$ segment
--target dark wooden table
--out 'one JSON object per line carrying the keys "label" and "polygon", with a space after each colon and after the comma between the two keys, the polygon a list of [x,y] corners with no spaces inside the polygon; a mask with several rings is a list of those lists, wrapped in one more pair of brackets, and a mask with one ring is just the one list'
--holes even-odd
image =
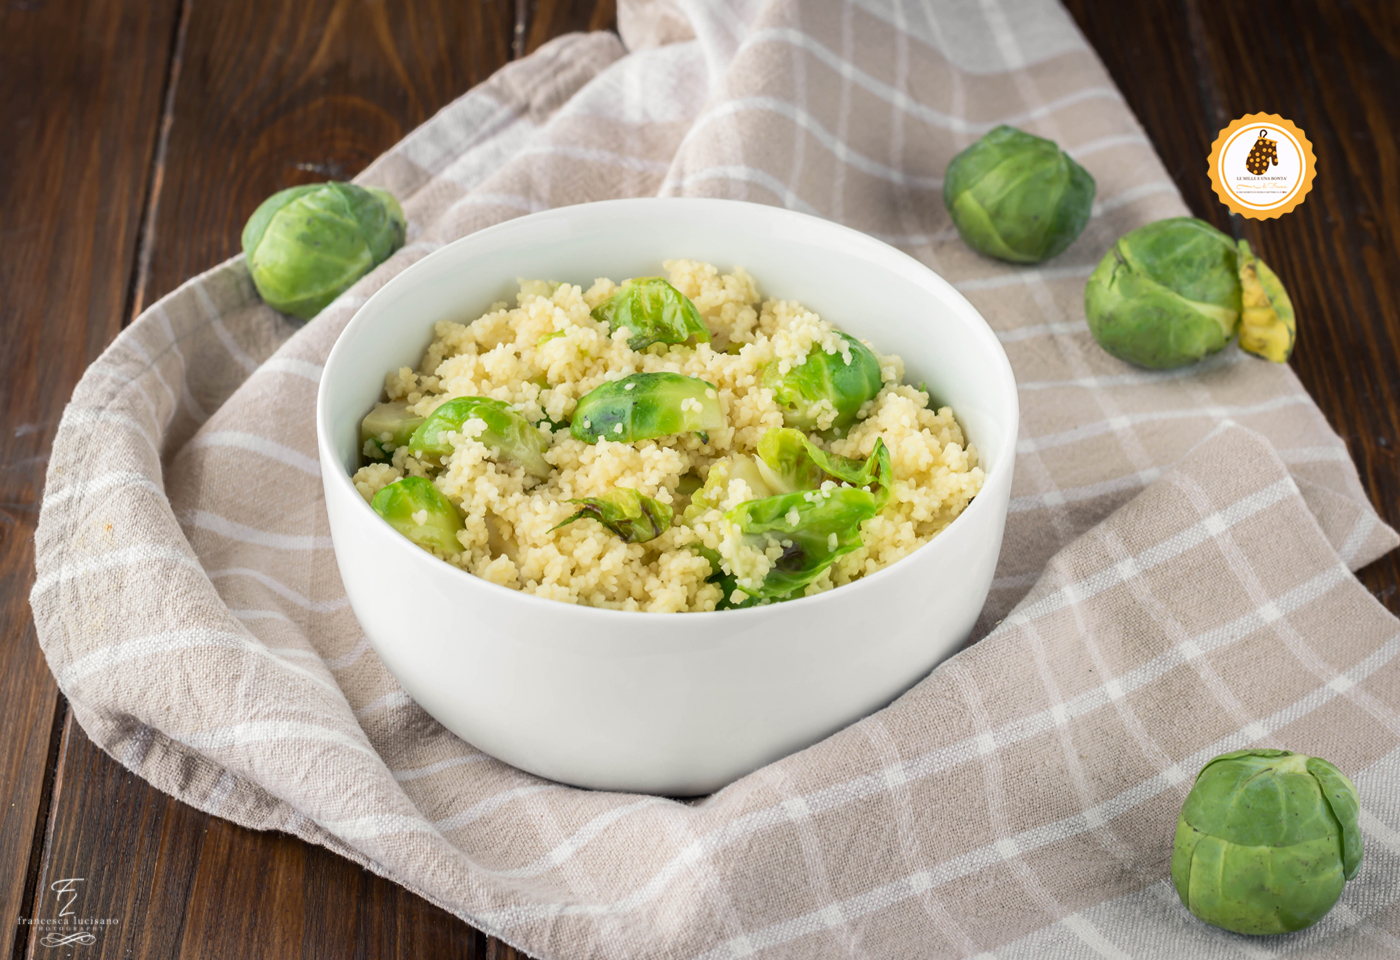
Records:
{"label": "dark wooden table", "polygon": [[[76,726],[36,644],[27,596],[33,576],[33,537],[49,449],[61,410],[82,371],[141,309],[188,277],[237,252],[242,222],[266,194],[295,183],[351,176],[402,136],[497,68],[564,31],[609,28],[614,14],[609,0],[418,0],[400,5],[366,0],[4,0],[0,5],[0,328],[4,405],[0,412],[0,921],[54,913],[54,879],[81,877],[81,915],[118,919],[93,945],[45,949],[26,926],[6,926],[8,957],[515,957],[516,951],[338,856],[286,836],[248,831],[181,805],[154,790],[95,748]],[[1381,516],[1400,527],[1400,257],[1400,4],[1392,0],[1069,0],[1070,10],[1123,91],[1194,213],[1249,242],[1288,281],[1301,323],[1294,368],[1347,443]],[[1321,172],[1307,202],[1279,221],[1231,218],[1210,190],[1205,161],[1217,130],[1246,112],[1275,112],[1299,124],[1312,140]],[[1400,612],[1400,558],[1393,554],[1362,572],[1362,580],[1393,612]]]}

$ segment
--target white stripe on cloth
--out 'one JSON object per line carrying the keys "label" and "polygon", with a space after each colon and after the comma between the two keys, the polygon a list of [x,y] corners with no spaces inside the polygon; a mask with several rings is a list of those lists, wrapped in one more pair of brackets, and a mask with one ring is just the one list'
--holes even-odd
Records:
{"label": "white stripe on cloth", "polygon": [[784,43],[799,47],[851,82],[904,113],[929,125],[957,133],[980,136],[1000,124],[1016,126],[1091,99],[1110,99],[1121,102],[1121,95],[1113,87],[1090,87],[1079,90],[1032,109],[987,122],[975,122],[928,107],[870,75],[808,35],[789,28],[769,28],[756,31],[746,40],[746,46],[754,46],[765,42]]}
{"label": "white stripe on cloth", "polygon": [[[294,741],[310,741],[326,743],[346,748],[379,761],[379,756],[363,736],[308,722],[285,720],[252,720],[226,726],[186,732],[168,732],[171,738],[191,748],[212,754],[253,746]],[[272,750],[265,755],[293,757],[296,752],[290,748],[286,751]],[[427,825],[419,818],[402,818],[423,827]]]}
{"label": "white stripe on cloth", "polygon": [[197,510],[180,515],[179,519],[195,527],[238,542],[288,551],[327,550],[333,547],[331,537],[306,534],[289,534],[270,532],[233,521],[206,510]]}
{"label": "white stripe on cloth", "polygon": [[214,431],[198,435],[187,448],[233,448],[253,452],[316,477],[320,477],[320,466],[318,460],[270,439],[249,433],[237,431]]}
{"label": "white stripe on cloth", "polygon": [[698,131],[709,123],[737,114],[751,112],[764,112],[773,113],[783,117],[808,134],[841,161],[869,175],[909,188],[938,192],[942,187],[942,177],[919,176],[910,174],[874,160],[839,140],[808,112],[787,101],[772,97],[759,96],[729,101],[704,115],[692,129],[692,133]]}
{"label": "white stripe on cloth", "polygon": [[61,687],[67,688],[97,673],[105,673],[122,664],[150,657],[163,657],[175,651],[199,648],[220,648],[272,660],[280,668],[311,682],[339,698],[344,696],[335,684],[311,671],[287,662],[268,648],[242,634],[208,628],[192,628],[183,630],[164,632],[111,644],[77,660],[62,668],[57,676]]}
{"label": "white stripe on cloth", "polygon": [[65,562],[57,569],[37,578],[31,591],[31,599],[41,596],[61,583],[91,574],[131,566],[139,567],[130,574],[150,575],[150,571],[139,566],[154,564],[174,564],[193,571],[202,572],[199,561],[184,550],[159,544],[138,544],[81,560]]}
{"label": "white stripe on cloth", "polygon": [[322,365],[293,358],[283,358],[273,357],[265,362],[257,369],[256,373],[283,373],[303,378],[319,385],[323,369]]}
{"label": "white stripe on cloth", "polygon": [[112,410],[97,410],[76,407],[70,404],[62,417],[65,423],[88,425],[100,425],[113,424],[127,428],[143,439],[152,452],[159,456],[159,446],[146,427],[127,415]]}
{"label": "white stripe on cloth", "polygon": [[207,571],[207,576],[212,580],[231,577],[246,577],[254,580],[286,599],[308,610],[325,613],[343,609],[349,605],[348,597],[342,596],[332,600],[315,601],[281,583],[274,578],[257,570],[241,567],[234,567],[217,570]]}
{"label": "white stripe on cloth", "polygon": [[434,775],[443,771],[466,765],[493,760],[490,756],[480,753],[474,753],[468,755],[449,758],[423,767],[391,770],[393,777],[400,782],[406,782]]}
{"label": "white stripe on cloth", "polygon": [[407,705],[416,705],[404,690],[396,690],[382,696],[360,708],[353,711],[354,718],[359,721],[380,711],[390,710]]}
{"label": "white stripe on cloth", "polygon": [[259,363],[239,345],[222,321],[219,309],[213,302],[202,281],[197,280],[190,285],[197,301],[208,324],[232,359],[240,365],[249,374],[255,372]]}
{"label": "white stripe on cloth", "polygon": [[[960,292],[973,292],[1046,281],[1087,278],[1098,264],[1091,265],[1074,265],[1025,269],[985,278],[957,281],[952,284]],[[1087,329],[1087,324],[1079,323],[1080,329]]]}
{"label": "white stripe on cloth", "polygon": [[1029,453],[1078,442],[1131,425],[1199,417],[1223,420],[1265,413],[1289,406],[1312,404],[1311,398],[1305,393],[1299,392],[1279,396],[1267,401],[1250,405],[1216,405],[1126,414],[1121,417],[1088,423],[1063,432],[1018,440],[1017,454]]}
{"label": "white stripe on cloth", "polygon": [[54,491],[44,490],[44,500],[47,505],[57,504],[73,498],[84,499],[114,489],[136,487],[142,488],[163,496],[164,490],[146,475],[132,471],[113,471],[76,484],[72,484],[60,490]]}
{"label": "white stripe on cloth", "polygon": [[753,184],[771,192],[775,198],[782,200],[789,209],[815,216],[822,215],[816,208],[794,193],[789,186],[763,170],[738,164],[727,164],[708,168],[663,186],[666,195],[678,195],[686,186],[696,183],[717,180],[725,180]]}

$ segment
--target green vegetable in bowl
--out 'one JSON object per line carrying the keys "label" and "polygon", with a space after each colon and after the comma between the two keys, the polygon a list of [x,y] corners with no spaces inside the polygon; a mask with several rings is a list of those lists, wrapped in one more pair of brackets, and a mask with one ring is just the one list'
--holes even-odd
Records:
{"label": "green vegetable in bowl", "polygon": [[603,496],[568,500],[567,502],[582,505],[582,509],[553,528],[557,529],[584,518],[592,518],[605,526],[626,543],[644,543],[656,538],[670,528],[673,517],[672,508],[631,488],[616,487]]}
{"label": "green vegetable in bowl", "polygon": [[[842,486],[827,490],[804,491],[743,502],[725,513],[725,521],[738,529],[743,545],[728,559],[738,589],[756,598],[773,600],[790,598],[810,584],[837,559],[862,547],[859,525],[879,512],[875,496],[859,488]],[[767,553],[776,546],[777,557],[769,558]]]}
{"label": "green vegetable in bowl", "polygon": [[1171,878],[1184,905],[1203,922],[1242,934],[1276,934],[1303,929],[1319,921],[1337,902],[1345,882],[1355,877],[1362,859],[1358,793],[1351,781],[1328,761],[1276,749],[1245,749],[1217,756],[1201,769],[1180,813],[1171,862]]}
{"label": "green vegetable in bowl", "polygon": [[839,431],[854,422],[861,406],[877,395],[882,385],[879,361],[869,348],[853,337],[843,333],[839,335],[847,349],[829,353],[815,346],[802,363],[782,373],[778,362],[771,362],[764,367],[761,385],[773,391],[774,399],[781,406],[785,425],[803,430],[817,430],[823,414],[835,410],[835,417],[829,427]]}
{"label": "green vegetable in bowl", "polygon": [[699,342],[710,342],[711,336],[698,310],[690,300],[662,277],[629,280],[609,298],[592,311],[593,319],[608,324],[613,331],[624,329],[629,332],[628,346],[633,350],[639,351],[656,342],[671,344],[683,343],[692,338]]}
{"label": "green vegetable in bowl", "polygon": [[579,399],[571,421],[571,433],[576,439],[591,444],[603,439],[619,442],[632,442],[680,433],[697,432],[708,442],[708,431],[721,428],[725,422],[719,406],[717,388],[706,381],[669,372],[636,373],[601,385]]}
{"label": "green vegetable in bowl", "polygon": [[248,220],[242,235],[242,245],[250,274],[261,297],[272,308],[302,319],[309,319],[404,244],[406,221],[398,201],[385,190],[333,182],[294,187],[278,192],[263,202]]}
{"label": "green vegetable in bowl", "polygon": [[1094,178],[1053,142],[1001,124],[955,157],[946,169],[943,200],[964,242],[981,253],[1016,263],[1038,263],[1062,253],[1082,231],[1089,219],[1096,188]]}
{"label": "green vegetable in bowl", "polygon": [[407,444],[417,427],[425,420],[411,411],[408,404],[402,400],[384,403],[378,403],[362,421],[360,438],[363,452],[372,459],[387,459],[395,448]]}
{"label": "green vegetable in bowl", "polygon": [[1140,366],[1164,369],[1192,363],[1223,348],[1235,333],[1241,313],[1241,290],[1235,241],[1204,222],[1190,217],[1160,220],[1131,231],[1116,242],[1088,280],[1085,293],[1085,310],[1092,334],[1108,353]]}
{"label": "green vegetable in bowl", "polygon": [[877,438],[871,454],[864,462],[825,452],[801,432],[790,428],[771,428],[759,439],[757,467],[769,489],[779,494],[818,489],[827,480],[862,488],[875,495],[877,510],[882,508],[888,500],[893,473],[890,455],[883,439]]}
{"label": "green vegetable in bowl", "polygon": [[371,504],[372,508],[398,532],[429,552],[436,550],[445,554],[458,554],[462,548],[455,534],[465,527],[456,508],[427,478],[410,476],[395,481],[381,489],[374,497]]}
{"label": "green vegetable in bowl", "polygon": [[439,405],[412,434],[408,444],[414,452],[441,457],[449,456],[453,449],[448,434],[461,432],[469,420],[481,420],[486,427],[473,438],[489,448],[495,457],[520,464],[528,474],[541,479],[549,476],[551,468],[543,456],[550,443],[531,422],[503,401],[482,397],[458,397]]}

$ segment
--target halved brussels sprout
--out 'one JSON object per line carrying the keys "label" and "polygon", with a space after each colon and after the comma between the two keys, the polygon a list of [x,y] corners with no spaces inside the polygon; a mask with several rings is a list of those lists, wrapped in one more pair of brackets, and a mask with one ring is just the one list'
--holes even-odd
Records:
{"label": "halved brussels sprout", "polygon": [[650,541],[668,530],[674,517],[672,508],[631,488],[617,486],[603,496],[568,500],[567,502],[583,506],[577,513],[555,525],[554,530],[587,517],[597,520],[626,543],[642,543]]}
{"label": "halved brussels sprout", "polygon": [[305,320],[313,316],[401,246],[407,229],[404,214],[396,199],[385,190],[332,182],[288,188],[271,196],[257,208],[246,224],[241,238],[247,266],[259,294],[270,307]]}
{"label": "halved brussels sprout", "polygon": [[363,452],[372,459],[387,459],[393,449],[407,444],[417,427],[424,422],[424,418],[412,412],[405,401],[378,403],[362,421],[360,437]]}
{"label": "halved brussels sprout", "polygon": [[1245,240],[1239,242],[1239,270],[1242,292],[1242,311],[1238,345],[1245,351],[1276,363],[1285,363],[1291,354],[1296,340],[1296,322],[1291,301],[1282,283],[1270,268],[1255,256]]}
{"label": "halved brussels sprout", "polygon": [[1116,357],[1144,367],[1163,369],[1187,365],[1223,348],[1236,332],[1241,313],[1241,288],[1236,241],[1201,220],[1187,217],[1160,220],[1138,228],[1119,239],[1105,256],[1085,286],[1085,310],[1091,332],[1102,347]]}
{"label": "halved brussels sprout", "polygon": [[372,508],[396,530],[416,544],[430,551],[434,549],[446,554],[461,553],[462,547],[455,534],[465,527],[456,508],[427,478],[409,476],[395,481],[381,489],[372,500]]}
{"label": "halved brussels sprout", "polygon": [[867,347],[854,337],[841,332],[840,336],[850,350],[828,354],[815,346],[803,362],[782,374],[776,361],[766,365],[762,375],[761,385],[773,391],[775,401],[781,406],[784,424],[803,430],[827,429],[818,427],[823,413],[834,410],[835,416],[828,428],[839,430],[854,422],[860,407],[878,393],[882,385],[879,361]]}
{"label": "halved brussels sprout", "polygon": [[656,342],[671,344],[683,343],[693,337],[699,342],[710,342],[711,336],[698,310],[690,300],[662,277],[629,280],[609,298],[591,311],[593,318],[609,325],[612,330],[626,329],[629,333],[628,345],[632,350],[639,351]]}
{"label": "halved brussels sprout", "polygon": [[944,202],[963,241],[984,254],[1017,263],[1037,263],[1060,254],[1075,240],[1089,220],[1096,189],[1094,178],[1053,142],[1001,124],[951,160],[944,179]]}
{"label": "halved brussels sprout", "polygon": [[759,440],[757,466],[769,489],[778,494],[816,489],[829,480],[864,488],[876,496],[877,508],[882,509],[888,500],[892,478],[892,466],[889,451],[881,438],[877,438],[871,454],[864,462],[829,453],[816,446],[803,432],[790,428],[769,428]]}
{"label": "halved brussels sprout", "polygon": [[590,444],[602,439],[619,442],[630,442],[681,433],[698,432],[708,442],[707,432],[725,426],[719,406],[717,388],[706,381],[669,372],[635,374],[602,384],[580,399],[572,417],[571,432],[576,439]]}
{"label": "halved brussels sprout", "polygon": [[408,444],[413,451],[443,457],[451,455],[452,445],[446,434],[460,433],[467,420],[478,419],[485,423],[485,430],[474,438],[488,447],[497,458],[517,462],[531,475],[542,479],[549,476],[551,468],[543,456],[550,443],[531,422],[504,401],[482,397],[458,397],[439,405],[414,432]]}
{"label": "halved brussels sprout", "polygon": [[[793,596],[819,577],[836,559],[862,547],[859,525],[879,512],[874,495],[855,487],[837,487],[824,490],[806,491],[747,501],[726,512],[724,520],[738,530],[739,543],[727,538],[721,545],[720,553],[729,566],[738,589],[760,599],[785,599]],[[776,545],[781,551],[776,558],[768,558],[769,548]]]}

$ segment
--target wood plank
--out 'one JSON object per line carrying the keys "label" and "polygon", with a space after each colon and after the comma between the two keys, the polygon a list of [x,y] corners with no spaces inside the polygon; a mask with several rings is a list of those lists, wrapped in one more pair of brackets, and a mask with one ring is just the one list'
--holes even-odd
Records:
{"label": "wood plank", "polygon": [[[1395,265],[1400,242],[1400,158],[1392,132],[1400,125],[1400,6],[1386,0],[1318,4],[1305,0],[1272,4],[1269,17],[1259,18],[1257,5],[1180,0],[1168,3],[1103,4],[1072,0],[1067,5],[1148,133],[1193,213],[1246,240],[1284,279],[1299,317],[1299,340],[1291,365],[1347,445],[1374,505],[1389,524],[1400,525],[1400,291]],[[1320,171],[1308,200],[1281,218],[1259,221],[1230,214],[1213,193],[1204,166],[1217,132],[1236,117],[1254,112],[1278,113],[1303,127],[1313,144]],[[1400,560],[1393,553],[1362,571],[1361,580],[1394,612],[1400,613]]]}
{"label": "wood plank", "polygon": [[530,6],[524,49],[526,53],[532,52],[549,40],[568,32],[614,29],[616,17],[616,0],[533,0]]}
{"label": "wood plank", "polygon": [[307,0],[303,2],[194,4],[170,117],[170,133],[150,244],[150,266],[138,292],[138,302],[146,305],[194,275],[239,252],[240,232],[249,214],[271,193],[292,185],[351,177],[402,137],[509,60],[515,10],[510,0],[423,0],[414,4],[350,3],[343,0]]}
{"label": "wood plank", "polygon": [[[431,115],[503,64],[509,53],[515,10],[508,0],[428,0],[408,6],[323,0],[264,4],[187,3],[174,85],[151,178],[156,186],[131,301],[133,313],[196,273],[237,252],[243,221],[266,195],[291,184],[350,176]],[[82,915],[120,920],[83,949],[90,958],[135,956],[232,957],[507,957],[501,947],[442,910],[336,855],[288,836],[246,830],[196,811],[160,793],[101,753],[71,720],[65,725],[38,890],[57,878],[82,877]],[[29,956],[47,956],[47,950],[30,941]]]}
{"label": "wood plank", "polygon": [[[1249,112],[1273,112],[1299,123],[1311,140],[1320,171],[1305,203],[1281,218],[1263,221],[1237,218],[1237,231],[1286,281],[1299,319],[1299,339],[1291,365],[1347,445],[1374,504],[1387,523],[1400,527],[1400,466],[1395,453],[1400,437],[1400,284],[1395,271],[1400,242],[1400,158],[1392,133],[1400,126],[1400,55],[1394,40],[1400,29],[1400,7],[1392,2],[1318,4],[1305,0],[1274,4],[1269,17],[1261,19],[1237,4],[1200,4],[1201,33],[1211,69],[1217,73],[1224,112],[1231,119]],[[1400,612],[1400,559],[1393,553],[1364,571],[1361,579],[1395,612]]]}
{"label": "wood plank", "polygon": [[[0,411],[0,702],[4,707],[0,752],[0,919],[29,916],[54,754],[62,717],[62,702],[35,638],[27,595],[33,580],[33,537],[49,451],[60,414],[81,372],[117,332],[126,298],[171,40],[176,0],[56,0],[47,4],[8,3],[0,7],[0,107],[0,243],[0,330],[5,331],[0,367],[5,399]],[[23,942],[26,927],[6,928],[4,948]]]}

